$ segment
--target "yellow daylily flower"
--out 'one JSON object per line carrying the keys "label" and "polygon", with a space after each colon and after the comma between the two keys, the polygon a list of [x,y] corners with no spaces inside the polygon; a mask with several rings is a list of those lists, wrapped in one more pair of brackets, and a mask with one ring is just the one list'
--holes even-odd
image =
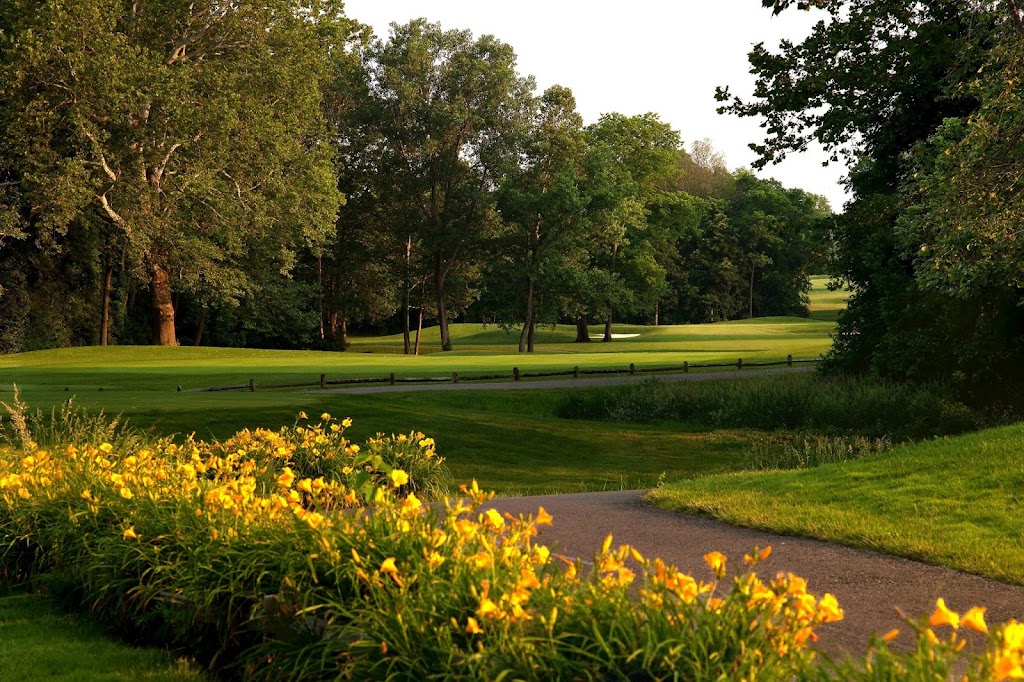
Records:
{"label": "yellow daylily flower", "polygon": [[1010,679],[1020,679],[1024,678],[1024,668],[1022,668],[1021,663],[1015,656],[1008,656],[1004,655],[997,659],[993,667],[994,678],[999,682]]}
{"label": "yellow daylily flower", "polygon": [[492,528],[496,530],[499,530],[504,527],[505,523],[504,519],[500,513],[493,509],[489,509],[485,515],[485,523]]}
{"label": "yellow daylily flower", "polygon": [[947,625],[955,629],[959,627],[960,619],[957,613],[947,608],[943,598],[939,598],[937,601],[936,609],[929,619],[929,625],[932,627]]}
{"label": "yellow daylily flower", "polygon": [[138,539],[137,534],[133,525],[123,532],[123,539],[127,540],[130,539]]}
{"label": "yellow daylily flower", "polygon": [[388,477],[393,487],[397,488],[408,483],[409,477],[407,473],[400,469],[393,469],[388,476]]}
{"label": "yellow daylily flower", "polygon": [[818,613],[821,617],[823,623],[828,623],[837,622],[843,619],[844,615],[844,611],[839,607],[836,597],[830,593],[826,593],[821,599],[818,606]]}
{"label": "yellow daylily flower", "polygon": [[972,631],[987,635],[989,631],[984,619],[984,615],[987,609],[984,607],[973,607],[965,613],[961,619],[961,625]]}
{"label": "yellow daylily flower", "polygon": [[284,467],[281,474],[278,478],[277,481],[280,486],[284,488],[289,488],[295,480],[295,476],[290,467]]}
{"label": "yellow daylily flower", "polygon": [[726,568],[727,557],[720,552],[714,551],[704,555],[703,558],[714,574],[720,579],[724,576]]}
{"label": "yellow daylily flower", "polygon": [[471,616],[467,618],[467,624],[465,630],[466,634],[481,634],[483,631],[478,622],[474,617]]}

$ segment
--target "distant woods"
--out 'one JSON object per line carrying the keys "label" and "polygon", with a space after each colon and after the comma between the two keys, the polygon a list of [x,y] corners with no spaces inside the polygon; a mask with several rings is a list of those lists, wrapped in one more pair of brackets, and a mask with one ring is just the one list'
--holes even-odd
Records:
{"label": "distant woods", "polygon": [[823,198],[728,168],[709,140],[689,142],[654,114],[628,116],[611,112],[585,127],[570,88],[555,86],[539,93],[532,79],[517,73],[514,49],[496,38],[449,30],[423,20],[395,26],[385,40],[343,14],[338,1],[279,0],[245,3],[95,0],[48,0],[0,6],[0,352],[89,344],[174,344],[344,349],[353,330],[403,332],[406,353],[417,352],[423,324],[439,325],[442,347],[450,350],[452,320],[494,323],[517,335],[520,351],[533,351],[536,326],[558,322],[576,324],[581,343],[595,335],[610,340],[613,322],[669,324],[806,313],[808,275],[826,269],[833,231],[831,210]]}

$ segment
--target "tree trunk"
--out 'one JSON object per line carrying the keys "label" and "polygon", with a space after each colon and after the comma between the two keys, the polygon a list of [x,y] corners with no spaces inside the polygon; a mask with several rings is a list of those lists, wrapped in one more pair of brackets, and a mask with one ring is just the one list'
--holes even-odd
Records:
{"label": "tree trunk", "polygon": [[420,346],[421,334],[423,326],[424,312],[423,306],[421,301],[418,314],[418,323],[415,340],[414,354],[418,356],[420,352]]}
{"label": "tree trunk", "polygon": [[199,347],[201,343],[208,311],[205,305],[202,309],[197,325],[194,342],[193,346]]}
{"label": "tree trunk", "polygon": [[577,330],[576,343],[589,343],[591,340],[589,334],[589,323],[586,317],[582,316],[577,318],[576,322]]}
{"label": "tree trunk", "polygon": [[152,344],[163,346],[176,346],[177,342],[175,330],[175,313],[172,301],[172,296],[167,271],[161,266],[155,263],[151,268],[151,279],[150,286],[153,317],[152,318]]}
{"label": "tree trunk", "polygon": [[406,244],[405,265],[404,292],[403,296],[401,313],[403,337],[403,351],[406,356],[412,353],[412,347],[410,335],[410,322],[409,318],[410,310],[411,286],[411,257],[412,243],[410,237]]}
{"label": "tree trunk", "polygon": [[109,342],[110,308],[111,298],[113,268],[108,262],[105,274],[102,295],[101,325],[100,332],[100,346],[107,346]]}
{"label": "tree trunk", "polygon": [[451,351],[452,349],[447,308],[446,306],[444,286],[445,282],[445,274],[440,253],[435,255],[435,290],[437,299],[438,311],[437,309],[441,346],[442,351]]}
{"label": "tree trunk", "polygon": [[750,278],[749,286],[748,309],[748,319],[753,319],[753,300],[754,278],[754,268],[752,267]]}
{"label": "tree trunk", "polygon": [[659,318],[660,306],[658,302],[656,302],[654,312],[654,326],[659,326]]}
{"label": "tree trunk", "polygon": [[343,350],[347,350],[349,346],[349,341],[347,324],[347,320],[343,318],[340,321],[339,330],[341,347]]}
{"label": "tree trunk", "polygon": [[[524,325],[519,338],[518,351],[521,353],[527,351],[528,347],[528,339],[532,339],[532,330],[534,322],[534,283],[532,277],[527,280],[526,311]],[[528,350],[532,352],[532,346]]]}
{"label": "tree trunk", "polygon": [[[603,342],[611,342],[612,338],[611,334],[613,310],[613,301],[609,301],[608,313],[605,324],[605,328]],[[620,244],[616,243],[613,245],[610,272],[614,276],[619,245]]]}
{"label": "tree trunk", "polygon": [[317,281],[319,294],[318,309],[319,331],[319,336],[322,343],[326,338],[324,315],[323,274],[323,261],[322,256],[318,256],[317,261]]}
{"label": "tree trunk", "polygon": [[529,325],[528,335],[527,340],[527,351],[532,354],[535,350],[534,340],[535,338],[535,330],[536,324],[535,320],[531,318]]}

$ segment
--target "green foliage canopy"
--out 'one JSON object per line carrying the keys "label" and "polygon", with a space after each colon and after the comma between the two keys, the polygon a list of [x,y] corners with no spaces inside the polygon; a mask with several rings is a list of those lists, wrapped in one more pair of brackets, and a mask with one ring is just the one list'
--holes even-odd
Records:
{"label": "green foliage canopy", "polygon": [[250,3],[94,0],[24,0],[3,4],[0,74],[4,126],[0,143],[21,175],[32,230],[64,235],[85,215],[99,213],[127,248],[137,278],[151,284],[161,323],[153,329],[160,343],[175,343],[170,288],[201,292],[215,300],[236,300],[252,289],[242,258],[253,255],[275,261],[286,271],[301,245],[326,237],[340,202],[320,114],[320,86],[331,49],[341,49],[346,24],[335,1],[264,0]]}

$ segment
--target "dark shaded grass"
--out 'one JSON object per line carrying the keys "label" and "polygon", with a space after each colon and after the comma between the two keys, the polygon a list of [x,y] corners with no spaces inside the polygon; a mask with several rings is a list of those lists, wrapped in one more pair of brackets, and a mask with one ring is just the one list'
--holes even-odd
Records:
{"label": "dark shaded grass", "polygon": [[144,680],[186,682],[207,679],[195,665],[161,650],[131,647],[116,640],[100,626],[77,615],[64,613],[44,596],[6,589],[0,586],[0,678],[6,682],[38,680]]}

